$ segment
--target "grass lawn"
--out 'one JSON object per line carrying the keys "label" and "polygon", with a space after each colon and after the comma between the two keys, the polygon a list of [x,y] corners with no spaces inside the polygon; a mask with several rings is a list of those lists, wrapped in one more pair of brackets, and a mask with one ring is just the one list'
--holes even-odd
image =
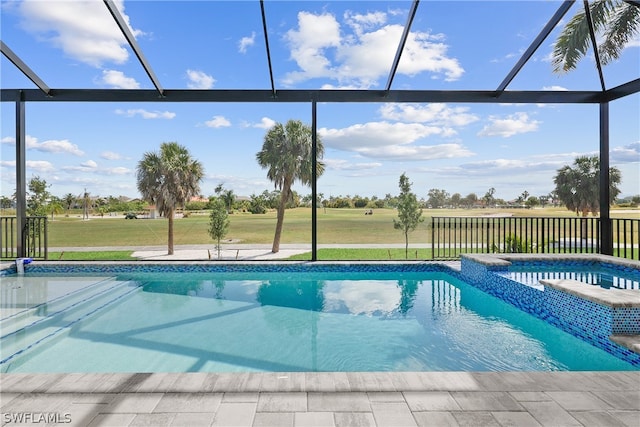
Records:
{"label": "grass lawn", "polygon": [[[327,261],[352,260],[391,260],[395,261],[412,260],[422,260],[431,259],[432,249],[413,249],[409,248],[408,257],[405,257],[405,250],[396,248],[388,249],[363,249],[341,248],[322,248],[317,250],[317,259]],[[289,260],[311,260],[311,252],[306,253],[300,254],[287,258]]]}
{"label": "grass lawn", "polygon": [[[83,220],[78,216],[60,215],[48,222],[48,243],[50,248],[82,247],[151,246],[167,246],[167,219],[146,219],[126,220],[123,215],[99,217],[93,216],[88,220]],[[404,236],[402,232],[393,228],[393,219],[398,217],[395,209],[374,209],[374,215],[364,215],[365,209],[317,209],[317,241],[318,245],[363,244],[404,244]],[[499,214],[517,217],[575,217],[575,213],[559,208],[499,210],[495,209],[436,209],[423,211],[424,221],[409,236],[409,245],[427,244],[431,242],[431,216],[490,216]],[[253,244],[272,244],[277,214],[272,211],[262,215],[254,215],[247,213],[235,213],[229,216],[230,227],[225,239],[234,243]],[[213,245],[214,241],[208,234],[209,219],[207,211],[175,220],[174,245],[201,244]],[[323,249],[318,249],[318,260],[396,260],[405,259],[404,249]],[[281,243],[311,243],[311,208],[297,208],[286,211]],[[115,260],[132,259],[130,251],[117,251],[115,247],[113,251],[73,252],[49,252],[49,260]],[[613,208],[610,215],[614,218],[640,218],[640,210],[617,212]],[[418,249],[417,259],[431,259],[430,249]],[[310,253],[297,256],[293,259],[310,259]],[[411,250],[408,259],[416,259],[415,249]]]}
{"label": "grass lawn", "polygon": [[[84,222],[80,218],[60,216],[49,222],[49,247],[136,246],[167,245],[167,221],[163,219],[147,219],[127,220],[121,215],[112,217],[92,217]],[[404,235],[393,227],[393,219],[398,217],[394,209],[375,209],[373,215],[364,215],[364,209],[318,209],[317,235],[319,244],[349,244],[353,243],[394,244],[404,243]],[[432,216],[479,216],[503,213],[519,216],[575,216],[569,210],[548,208],[531,210],[521,209],[506,210],[486,209],[440,209],[423,211],[424,222],[409,236],[409,243],[429,243],[431,239],[430,224]],[[241,243],[272,244],[276,221],[275,210],[263,215],[254,215],[246,213],[235,213],[230,216],[230,227],[226,238]],[[197,244],[209,244],[214,243],[208,233],[208,215],[205,213],[175,220],[174,245]],[[286,211],[281,243],[311,243],[311,208],[297,208]],[[637,214],[625,214],[620,217],[639,217],[640,209]],[[612,217],[616,216],[613,209]]]}
{"label": "grass lawn", "polygon": [[136,260],[132,257],[133,251],[63,251],[61,252],[48,252],[48,259],[52,261],[65,261],[69,260],[88,261],[113,260]]}

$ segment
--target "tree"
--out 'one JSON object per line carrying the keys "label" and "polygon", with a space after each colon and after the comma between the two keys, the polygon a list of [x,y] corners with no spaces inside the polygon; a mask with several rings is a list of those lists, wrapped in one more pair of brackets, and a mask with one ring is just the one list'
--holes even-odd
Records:
{"label": "tree", "polygon": [[82,197],[83,211],[83,220],[89,218],[89,209],[91,206],[91,202],[90,193],[85,189]]}
{"label": "tree", "polygon": [[212,204],[212,207],[209,218],[209,227],[208,231],[210,236],[216,241],[216,247],[218,258],[220,260],[221,246],[220,241],[227,234],[230,223],[227,210],[224,202],[219,199],[215,199]]}
{"label": "tree", "polygon": [[534,196],[531,196],[526,200],[525,205],[526,207],[530,209],[540,204],[540,199]]}
{"label": "tree", "polygon": [[429,204],[431,208],[440,208],[444,207],[449,199],[449,194],[446,190],[442,189],[430,189],[428,193],[428,199],[427,203]]}
{"label": "tree", "polygon": [[227,209],[227,212],[230,213],[233,211],[233,206],[236,197],[233,191],[234,190],[228,189],[230,190],[226,190],[222,193],[221,197],[225,204]]}
{"label": "tree", "polygon": [[71,209],[72,205],[74,205],[76,201],[76,197],[71,193],[67,193],[63,198],[67,211],[68,211]]}
{"label": "tree", "polygon": [[495,206],[495,200],[494,196],[495,192],[496,191],[494,187],[491,187],[484,196],[483,199],[484,202],[486,207],[491,207]]}
{"label": "tree", "polygon": [[27,214],[31,216],[43,216],[47,214],[46,203],[50,196],[50,194],[48,190],[49,186],[46,181],[38,176],[33,176],[28,183],[28,189]]}
{"label": "tree", "polygon": [[145,200],[155,205],[159,212],[168,219],[168,254],[172,255],[174,251],[173,231],[174,227],[174,212],[177,206],[182,205],[191,197],[200,193],[199,184],[204,175],[203,167],[200,162],[192,158],[188,150],[176,142],[166,142],[161,144],[159,152],[148,152],[143,155],[143,159],[138,162],[136,173],[137,187]]}
{"label": "tree", "polygon": [[267,203],[263,195],[258,195],[252,194],[250,197],[250,201],[248,209],[252,214],[265,214],[267,211],[266,205]]}
{"label": "tree", "polygon": [[[618,58],[628,42],[634,39],[640,28],[640,7],[622,0],[596,0],[589,3],[588,8],[596,35],[596,39],[601,40],[597,48],[603,66]],[[567,24],[555,42],[552,60],[554,72],[567,72],[574,69],[581,58],[585,56],[591,44],[589,29],[585,8],[581,8]]]}
{"label": "tree", "polygon": [[[600,205],[599,198],[600,163],[597,156],[580,156],[575,159],[572,167],[567,165],[558,170],[556,176],[554,177],[555,191],[559,199],[568,209],[584,216],[591,212],[596,216],[599,212]],[[610,198],[609,203],[612,203],[620,192],[618,185],[621,181],[621,172],[616,168],[612,166],[609,170],[610,184]]]}
{"label": "tree", "polygon": [[468,195],[464,197],[461,202],[463,206],[467,207],[468,208],[473,208],[476,203],[478,199],[477,195],[474,193],[469,193]]}
{"label": "tree", "polygon": [[51,218],[53,222],[54,219],[54,214],[59,214],[63,212],[64,210],[64,206],[63,208],[62,202],[58,197],[52,196],[50,202],[46,205],[46,209],[45,207],[47,213],[51,214]]}
{"label": "tree", "polygon": [[451,205],[455,208],[457,208],[460,206],[462,199],[462,197],[460,193],[455,193],[451,196],[450,201]]}
{"label": "tree", "polygon": [[6,196],[0,196],[0,208],[4,209],[8,209],[11,208],[12,204],[13,204],[11,198],[10,198]]}
{"label": "tree", "polygon": [[399,181],[400,193],[398,197],[398,204],[397,208],[398,214],[398,219],[393,219],[394,228],[402,231],[405,237],[405,257],[408,258],[408,236],[411,231],[415,230],[419,223],[423,222],[425,218],[422,218],[422,210],[415,194],[411,193],[411,183],[404,172],[400,177]]}
{"label": "tree", "polygon": [[521,205],[524,204],[527,200],[529,196],[529,192],[525,190],[516,200],[517,203]]}
{"label": "tree", "polygon": [[[281,192],[277,212],[277,220],[272,250],[276,254],[279,250],[286,205],[292,197],[291,187],[297,179],[304,185],[312,184],[312,131],[310,127],[305,125],[300,120],[289,120],[286,124],[276,123],[265,135],[262,149],[255,155],[259,164],[263,169],[267,169],[267,176]],[[324,148],[319,136],[316,145],[316,176],[319,177],[324,171],[324,164],[320,161],[324,153]]]}
{"label": "tree", "polygon": [[542,195],[538,197],[538,201],[540,205],[544,208],[550,201],[550,196],[546,195]]}

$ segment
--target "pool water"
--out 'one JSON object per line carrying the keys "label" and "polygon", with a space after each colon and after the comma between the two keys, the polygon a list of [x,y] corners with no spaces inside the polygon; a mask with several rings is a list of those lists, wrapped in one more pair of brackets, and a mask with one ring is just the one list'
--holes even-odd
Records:
{"label": "pool water", "polygon": [[564,370],[635,370],[630,364],[580,340],[481,291],[446,272],[342,272],[301,273],[196,273],[159,273],[64,277],[42,275],[4,276],[2,284],[0,370],[4,372],[140,372],[351,371],[541,371]]}
{"label": "pool water", "polygon": [[575,280],[589,285],[601,287],[607,289],[611,288],[640,290],[640,270],[629,268],[617,268],[611,265],[592,263],[567,263],[551,262],[523,263],[513,262],[507,271],[500,274],[518,282],[532,286],[538,286],[540,280],[559,279]]}

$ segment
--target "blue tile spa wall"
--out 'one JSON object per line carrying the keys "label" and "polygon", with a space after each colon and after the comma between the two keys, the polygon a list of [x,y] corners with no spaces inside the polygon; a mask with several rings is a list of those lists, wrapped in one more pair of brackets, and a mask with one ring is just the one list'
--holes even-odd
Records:
{"label": "blue tile spa wall", "polygon": [[461,272],[463,279],[482,290],[507,302],[514,306],[555,326],[636,366],[640,366],[640,355],[611,341],[608,337],[613,334],[640,334],[640,308],[615,309],[586,300],[549,287],[537,288],[520,283],[498,274],[507,270],[509,266],[501,265],[485,265],[470,259],[463,257]]}

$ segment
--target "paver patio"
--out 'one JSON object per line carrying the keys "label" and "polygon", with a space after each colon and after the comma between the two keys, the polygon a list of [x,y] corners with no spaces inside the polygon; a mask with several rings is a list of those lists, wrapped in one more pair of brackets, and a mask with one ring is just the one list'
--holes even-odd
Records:
{"label": "paver patio", "polygon": [[496,372],[474,373],[461,372],[379,373],[220,373],[0,374],[2,426],[35,424],[13,422],[19,417],[57,416],[65,425],[84,426],[303,426],[558,426],[640,426],[640,372]]}

